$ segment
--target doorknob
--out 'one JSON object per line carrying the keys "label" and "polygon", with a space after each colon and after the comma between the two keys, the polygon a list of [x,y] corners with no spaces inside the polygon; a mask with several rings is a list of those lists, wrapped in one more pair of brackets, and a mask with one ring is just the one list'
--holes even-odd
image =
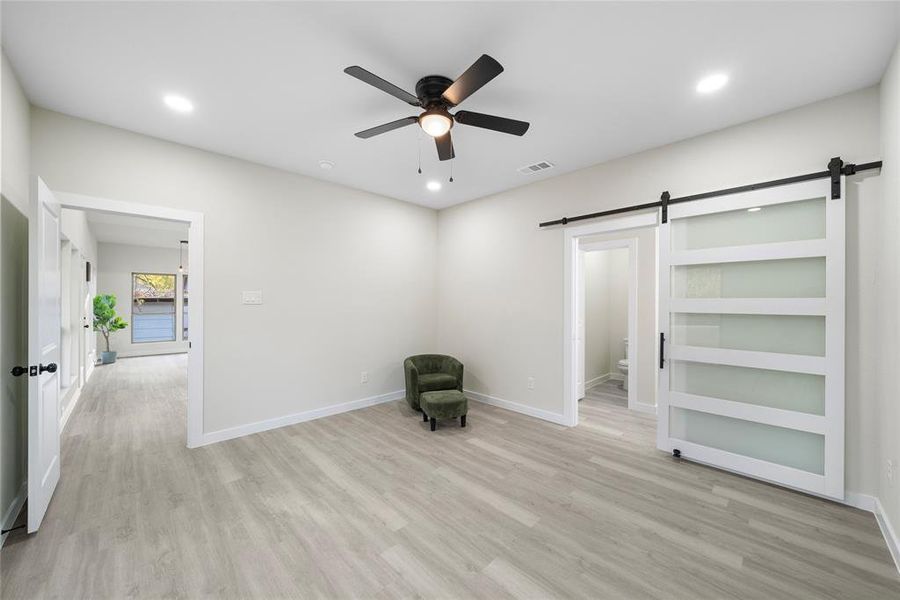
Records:
{"label": "doorknob", "polygon": [[39,374],[46,371],[52,374],[57,371],[57,363],[50,363],[47,365],[39,364]]}
{"label": "doorknob", "polygon": [[28,367],[14,366],[10,372],[14,377],[17,377],[28,373]]}

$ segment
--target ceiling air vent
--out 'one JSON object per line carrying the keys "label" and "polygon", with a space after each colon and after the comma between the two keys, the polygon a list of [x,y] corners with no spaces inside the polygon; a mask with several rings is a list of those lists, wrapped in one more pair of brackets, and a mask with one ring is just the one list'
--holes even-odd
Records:
{"label": "ceiling air vent", "polygon": [[542,161],[537,163],[519,168],[518,171],[523,174],[529,175],[547,170],[552,168],[555,166],[553,164],[547,161]]}

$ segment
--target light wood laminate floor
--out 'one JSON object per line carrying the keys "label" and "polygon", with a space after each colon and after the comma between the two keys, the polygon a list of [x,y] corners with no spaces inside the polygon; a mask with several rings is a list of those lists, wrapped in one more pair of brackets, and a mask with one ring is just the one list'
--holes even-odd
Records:
{"label": "light wood laminate floor", "polygon": [[400,401],[192,450],[185,449],[185,356],[125,359],[96,371],[64,433],[62,479],[38,535],[12,534],[1,554],[2,598],[179,598],[692,598],[900,598],[900,582],[872,514],[674,459],[653,449],[654,418],[628,411],[612,386],[593,390],[580,406],[582,425],[570,429],[472,402],[466,429],[442,421],[435,433]]}

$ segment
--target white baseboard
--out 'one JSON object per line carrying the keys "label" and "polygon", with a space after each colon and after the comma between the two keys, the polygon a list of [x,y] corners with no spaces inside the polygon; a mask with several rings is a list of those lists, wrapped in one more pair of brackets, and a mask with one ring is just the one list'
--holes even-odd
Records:
{"label": "white baseboard", "polygon": [[174,354],[185,354],[188,352],[188,348],[172,348],[150,349],[144,350],[140,349],[136,350],[127,350],[119,351],[116,358],[127,358],[151,356],[156,356]]}
{"label": "white baseboard", "polygon": [[899,574],[900,572],[900,541],[878,497],[848,491],[845,494],[844,504],[862,510],[873,513]]}
{"label": "white baseboard", "polygon": [[401,399],[405,397],[405,389],[393,392],[311,410],[225,429],[204,433],[200,446],[211,444],[265,431],[326,417]]}
{"label": "white baseboard", "polygon": [[650,414],[657,415],[657,405],[640,402],[635,402],[633,406],[629,406],[629,409],[635,411]]}
{"label": "white baseboard", "polygon": [[487,404],[547,421],[562,425],[569,425],[563,414],[553,412],[540,409],[476,392],[469,390],[464,390],[466,396],[471,399]]}
{"label": "white baseboard", "polygon": [[875,499],[876,509],[873,511],[894,562],[899,573],[900,571],[900,539],[898,539],[897,534],[884,510],[880,500],[876,497]]}
{"label": "white baseboard", "polygon": [[94,353],[91,353],[91,358],[87,362],[85,378],[85,385],[90,378],[93,373],[95,368],[95,364]]}
{"label": "white baseboard", "polygon": [[611,378],[612,374],[608,373],[589,380],[585,381],[585,390],[590,389],[599,385],[607,381]]}
{"label": "white baseboard", "polygon": [[[7,508],[3,515],[0,525],[4,529],[9,529],[14,523],[25,503],[27,496],[27,480],[22,483],[18,493]],[[0,535],[0,546],[1,548],[9,534]]]}

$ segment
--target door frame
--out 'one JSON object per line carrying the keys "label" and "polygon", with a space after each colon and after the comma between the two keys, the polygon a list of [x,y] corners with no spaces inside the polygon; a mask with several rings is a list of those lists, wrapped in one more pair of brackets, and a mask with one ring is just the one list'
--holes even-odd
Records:
{"label": "door frame", "polygon": [[[139,203],[122,201],[64,192],[53,192],[63,208],[95,211],[104,213],[154,218],[185,223],[189,225],[188,239],[190,250],[188,254],[188,271],[191,275],[191,301],[188,307],[191,330],[188,351],[188,384],[186,442],[187,448],[195,448],[204,445],[204,346],[203,323],[204,273],[204,213]],[[97,265],[92,265],[95,272]]]}
{"label": "door frame", "polygon": [[[577,269],[581,238],[589,236],[623,232],[630,230],[659,226],[659,210],[650,212],[638,213],[604,219],[589,224],[564,229],[564,306],[563,347],[563,391],[564,407],[563,422],[569,426],[576,426],[578,422],[577,365],[575,359],[577,355],[577,318],[578,284]],[[633,314],[635,321],[634,335],[636,335],[636,307],[632,310],[631,281],[629,287],[629,336],[633,336],[631,320]],[[634,259],[630,265],[631,276],[636,286],[638,262],[635,243]],[[629,388],[636,379],[632,379],[633,370],[629,368]],[[644,408],[635,398],[635,408],[639,410]],[[629,408],[632,408],[631,401],[632,394],[629,394]],[[628,238],[616,241],[628,242]],[[633,303],[637,302],[636,292]]]}
{"label": "door frame", "polygon": [[[639,278],[638,249],[638,238],[633,237],[613,240],[607,240],[585,244],[579,244],[579,251],[583,253],[592,252],[599,252],[618,249],[628,249],[628,305],[627,328],[629,343],[629,350],[628,355],[630,363],[628,373],[627,405],[629,410],[638,410],[646,412],[646,408],[639,406],[636,395],[637,387],[637,370],[633,367],[638,364],[638,357],[642,355],[641,350],[637,337],[637,290]],[[579,312],[583,311],[584,305],[585,290],[583,286],[578,291]],[[583,272],[584,266],[583,254],[576,267]],[[583,280],[580,275],[576,279],[580,284]]]}

